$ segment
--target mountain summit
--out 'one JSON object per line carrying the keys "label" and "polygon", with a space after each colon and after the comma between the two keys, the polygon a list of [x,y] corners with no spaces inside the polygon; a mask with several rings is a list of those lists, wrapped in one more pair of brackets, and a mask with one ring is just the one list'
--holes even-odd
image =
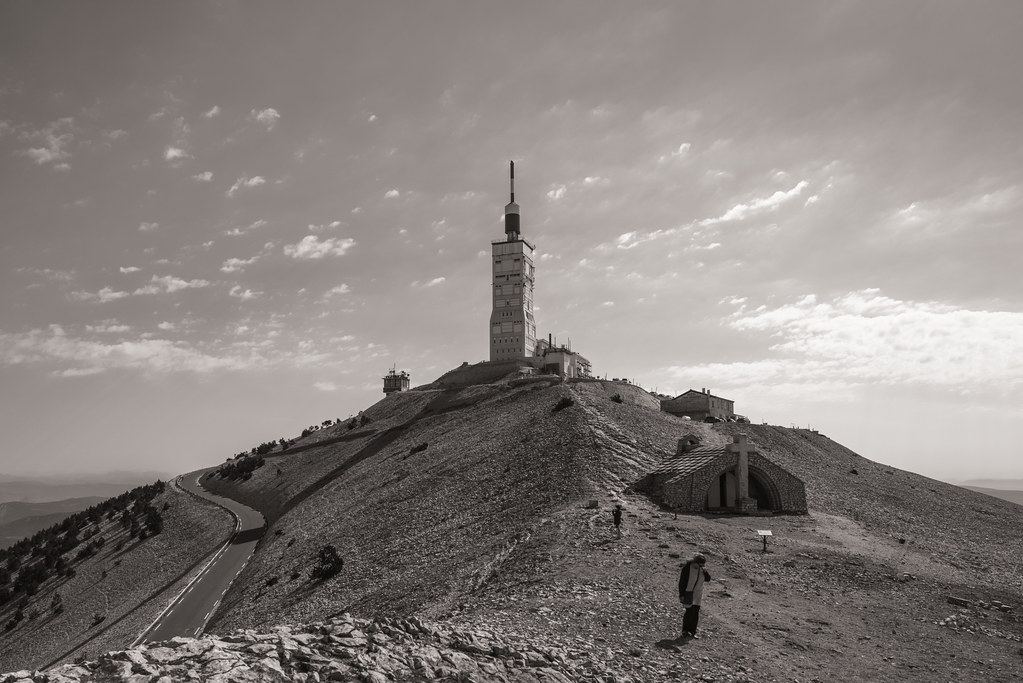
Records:
{"label": "mountain summit", "polygon": [[[630,383],[508,376],[471,384],[449,373],[447,380],[390,395],[351,420],[334,423],[260,455],[236,460],[204,479],[205,487],[258,509],[268,519],[263,540],[213,616],[206,633],[271,631],[280,624],[310,624],[349,617],[374,620],[426,619],[448,631],[485,633],[502,642],[541,643],[560,652],[582,651],[618,680],[933,680],[968,675],[991,681],[1011,680],[1020,674],[1023,596],[1016,562],[1023,552],[1023,507],[870,461],[815,432],[762,425],[693,423],[660,411],[658,399]],[[708,446],[727,446],[741,432],[762,456],[804,481],[809,514],[754,517],[728,514],[676,514],[632,487],[674,453],[679,439],[689,433]],[[680,644],[679,565],[698,551],[705,555],[713,581],[706,586],[699,640]],[[333,547],[343,561],[329,577],[311,572],[326,546]],[[616,503],[624,506],[623,538],[615,538],[610,511]],[[4,658],[20,667],[41,666],[50,660]],[[63,658],[101,653],[86,644]],[[147,540],[121,559],[142,558]],[[188,498],[172,499],[181,520]],[[766,550],[757,530],[771,530]],[[165,534],[177,533],[171,516]]]}

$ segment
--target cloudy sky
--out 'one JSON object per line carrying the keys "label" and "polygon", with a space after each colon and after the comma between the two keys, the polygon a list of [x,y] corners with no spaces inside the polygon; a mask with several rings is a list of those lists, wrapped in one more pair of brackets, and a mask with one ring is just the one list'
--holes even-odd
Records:
{"label": "cloudy sky", "polygon": [[1019,276],[1023,198],[1023,3],[1005,2],[463,2],[5,2],[0,7],[0,466],[4,474],[62,473],[117,468],[188,470],[367,407],[382,397],[380,377],[394,364],[425,384],[456,365],[488,358],[491,239],[501,238],[509,160],[515,159],[524,235],[537,244],[536,326],[589,357],[600,376],[629,378],[665,394],[706,386],[757,422],[812,427],[872,459],[940,478],[1019,477],[1023,421],[1023,296]]}

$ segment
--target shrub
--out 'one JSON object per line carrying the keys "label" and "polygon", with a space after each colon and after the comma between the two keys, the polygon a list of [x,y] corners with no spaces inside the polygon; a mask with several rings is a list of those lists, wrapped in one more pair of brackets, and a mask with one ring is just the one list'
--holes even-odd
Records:
{"label": "shrub", "polygon": [[613,402],[617,403],[622,404],[624,401],[621,395],[617,393],[616,393],[609,399]]}
{"label": "shrub", "polygon": [[318,562],[311,572],[311,577],[315,580],[326,580],[336,575],[342,570],[344,562],[337,550],[333,545],[326,545],[321,548],[318,554]]}
{"label": "shrub", "polygon": [[574,405],[574,400],[570,397],[562,397],[553,408],[552,412],[558,412],[563,409]]}
{"label": "shrub", "polygon": [[420,444],[411,448],[409,452],[410,455],[424,451],[428,448],[428,443],[424,442]]}
{"label": "shrub", "polygon": [[370,423],[371,419],[367,416],[363,415],[359,417],[359,422],[360,426],[364,426]]}
{"label": "shrub", "polygon": [[279,578],[276,576],[272,576],[267,579],[265,583],[266,586],[269,587],[276,585],[279,581]]}

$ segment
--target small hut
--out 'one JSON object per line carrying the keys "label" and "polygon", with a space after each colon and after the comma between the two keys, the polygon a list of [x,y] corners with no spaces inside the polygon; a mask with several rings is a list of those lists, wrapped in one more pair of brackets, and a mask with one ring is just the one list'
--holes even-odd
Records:
{"label": "small hut", "polygon": [[634,488],[648,492],[667,506],[681,512],[730,512],[747,514],[768,513],[807,513],[807,508],[804,482],[766,458],[747,442],[745,435],[736,435],[733,443],[722,446],[702,446],[694,435],[687,435],[680,439],[677,452],[638,482]]}

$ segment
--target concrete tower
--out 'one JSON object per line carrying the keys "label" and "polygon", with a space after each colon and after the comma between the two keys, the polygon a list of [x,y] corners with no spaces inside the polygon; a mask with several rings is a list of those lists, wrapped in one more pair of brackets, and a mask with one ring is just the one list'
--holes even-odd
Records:
{"label": "concrete tower", "polygon": [[505,206],[505,239],[492,241],[492,266],[493,306],[490,321],[490,361],[510,360],[533,356],[535,344],[535,324],[533,314],[533,294],[535,273],[533,259],[535,247],[520,236],[520,224],[519,207],[515,202],[514,191],[514,162],[511,162],[510,178],[511,184],[511,201]]}

